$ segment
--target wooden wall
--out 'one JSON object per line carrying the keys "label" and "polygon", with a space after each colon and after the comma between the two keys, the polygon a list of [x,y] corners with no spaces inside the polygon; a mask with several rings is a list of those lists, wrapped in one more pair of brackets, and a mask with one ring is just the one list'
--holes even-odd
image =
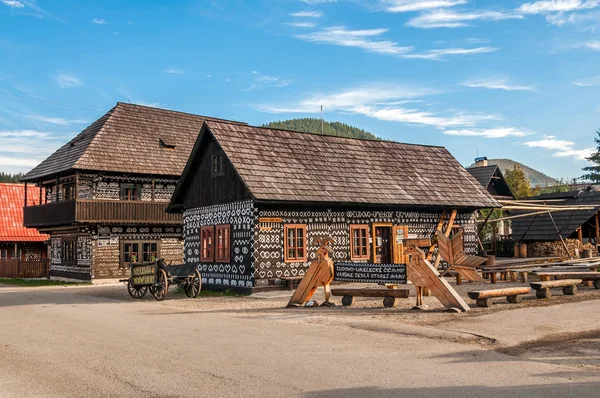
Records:
{"label": "wooden wall", "polygon": [[[185,190],[183,201],[185,209],[190,209],[244,200],[252,198],[250,194],[230,162],[225,155],[220,149],[213,137],[209,134],[205,134],[203,138],[198,151],[194,157],[190,172],[185,183],[189,188]],[[212,176],[212,156],[219,152],[223,153],[223,174],[220,176]]]}

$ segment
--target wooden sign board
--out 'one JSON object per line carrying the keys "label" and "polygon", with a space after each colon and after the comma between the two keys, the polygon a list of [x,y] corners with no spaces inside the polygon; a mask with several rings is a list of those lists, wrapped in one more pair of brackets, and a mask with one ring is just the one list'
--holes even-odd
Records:
{"label": "wooden sign board", "polygon": [[139,266],[133,266],[131,270],[132,277],[132,281],[133,285],[144,285],[156,283],[156,265],[141,265]]}
{"label": "wooden sign board", "polygon": [[406,268],[406,264],[378,264],[356,263],[334,263],[334,281],[343,282],[375,283],[390,284],[407,284]]}
{"label": "wooden sign board", "polygon": [[282,218],[266,218],[262,217],[264,218],[259,218],[259,223],[281,223],[283,222]]}

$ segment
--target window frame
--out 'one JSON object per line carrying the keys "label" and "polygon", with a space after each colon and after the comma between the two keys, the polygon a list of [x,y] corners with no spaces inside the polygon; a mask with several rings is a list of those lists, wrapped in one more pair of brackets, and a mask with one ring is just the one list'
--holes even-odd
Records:
{"label": "window frame", "polygon": [[[350,260],[370,260],[370,232],[368,224],[350,224]],[[354,251],[355,247],[354,238],[354,231],[358,231],[356,230],[360,231],[365,230],[365,237],[366,241],[364,247],[367,250],[365,255],[360,254],[356,256]],[[363,237],[359,235],[359,240],[363,238]],[[360,249],[364,245],[359,245]]]}
{"label": "window frame", "polygon": [[[61,238],[61,264],[66,265],[77,265],[77,237],[70,237],[68,238]],[[67,256],[67,252],[68,253],[72,254]]]}
{"label": "window frame", "polygon": [[214,177],[222,176],[225,174],[224,171],[224,152],[220,150],[216,150],[212,152],[211,161],[211,176]]}
{"label": "window frame", "polygon": [[[119,199],[125,201],[140,201],[142,196],[142,185],[134,183],[120,183],[119,188]],[[135,189],[135,196],[130,194]],[[128,193],[129,190],[129,195]]]}
{"label": "window frame", "polygon": [[[120,241],[120,264],[124,267],[134,261],[126,261],[126,255],[125,251],[126,245],[131,245],[138,244],[137,252],[132,251],[130,257],[133,253],[137,253],[137,259],[136,263],[152,262],[152,245],[156,245],[156,253],[155,260],[158,260],[160,258],[161,244],[161,240],[133,240],[125,239]],[[148,253],[149,256],[148,261],[144,261],[144,245],[149,244],[150,246]]]}
{"label": "window frame", "polygon": [[[306,231],[307,227],[306,224],[288,224],[284,226],[284,262],[288,263],[297,262],[307,262],[307,240]],[[294,238],[297,242],[294,242],[294,248],[296,256],[292,258],[288,255],[289,246],[288,237],[288,231],[291,229],[296,230],[296,234]],[[298,251],[299,247],[297,243],[298,238],[297,233],[298,230],[302,230],[303,234],[302,241],[303,256],[301,257],[298,256]]]}
{"label": "window frame", "polygon": [[75,195],[76,189],[76,185],[73,181],[69,183],[65,183],[62,185],[63,197],[63,201],[67,201],[76,199]]}
{"label": "window frame", "polygon": [[[230,262],[231,242],[230,243],[231,235],[231,229],[230,224],[215,225],[215,232],[213,241],[214,247],[214,261],[220,263],[225,263]],[[220,239],[222,237],[218,235],[222,231],[226,232],[222,235],[224,239],[221,243]],[[222,245],[224,247],[219,247]]]}
{"label": "window frame", "polygon": [[[200,229],[200,258],[201,262],[214,262],[214,244],[215,230],[214,226],[202,226]],[[205,250],[206,244],[205,232],[208,233],[207,238],[208,236],[210,245],[208,250]],[[205,252],[207,253],[205,256]]]}
{"label": "window frame", "polygon": [[0,259],[8,259],[9,249],[0,249]]}

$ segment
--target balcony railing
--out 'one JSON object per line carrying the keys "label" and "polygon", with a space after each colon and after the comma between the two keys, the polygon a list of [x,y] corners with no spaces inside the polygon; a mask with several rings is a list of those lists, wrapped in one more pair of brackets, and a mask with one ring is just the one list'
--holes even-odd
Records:
{"label": "balcony railing", "polygon": [[169,214],[165,212],[168,203],[141,201],[118,201],[96,200],[72,200],[62,202],[52,203],[36,206],[24,207],[24,225],[28,227],[34,227],[38,228],[65,225],[70,225],[74,223],[133,223],[156,224],[177,224],[183,222],[180,214]]}

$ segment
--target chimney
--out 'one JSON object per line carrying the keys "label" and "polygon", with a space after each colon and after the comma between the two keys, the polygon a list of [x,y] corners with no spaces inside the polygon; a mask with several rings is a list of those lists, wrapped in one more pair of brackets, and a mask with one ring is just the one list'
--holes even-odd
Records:
{"label": "chimney", "polygon": [[488,166],[488,161],[487,157],[477,157],[479,158],[475,158],[475,167],[483,167]]}

